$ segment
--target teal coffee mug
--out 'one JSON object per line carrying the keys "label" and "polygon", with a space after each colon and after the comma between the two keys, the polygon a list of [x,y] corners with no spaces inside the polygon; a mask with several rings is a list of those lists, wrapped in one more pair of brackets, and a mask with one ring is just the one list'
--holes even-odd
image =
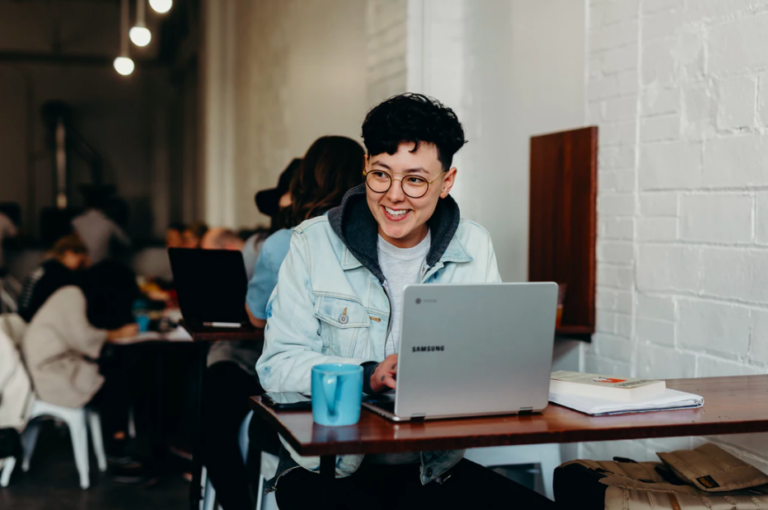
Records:
{"label": "teal coffee mug", "polygon": [[322,364],[312,367],[312,402],[313,418],[316,423],[326,426],[339,426],[354,425],[359,421],[361,409],[363,374],[363,369],[360,365],[344,364]]}

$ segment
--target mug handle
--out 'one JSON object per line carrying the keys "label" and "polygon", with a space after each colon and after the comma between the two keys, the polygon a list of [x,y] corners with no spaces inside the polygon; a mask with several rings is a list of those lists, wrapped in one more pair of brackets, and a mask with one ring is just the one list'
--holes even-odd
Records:
{"label": "mug handle", "polygon": [[337,374],[325,374],[323,377],[323,388],[327,406],[330,417],[336,418],[337,408],[337,400],[338,376]]}

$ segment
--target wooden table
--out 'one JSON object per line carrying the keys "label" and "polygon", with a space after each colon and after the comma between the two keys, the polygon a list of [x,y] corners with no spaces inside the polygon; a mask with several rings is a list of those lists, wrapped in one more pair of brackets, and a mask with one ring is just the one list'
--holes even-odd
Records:
{"label": "wooden table", "polygon": [[698,409],[593,417],[552,404],[542,413],[533,415],[459,419],[414,423],[394,423],[364,409],[358,425],[343,427],[326,427],[314,424],[310,411],[278,412],[264,405],[259,397],[251,397],[251,406],[256,413],[270,423],[300,455],[321,456],[321,475],[326,481],[334,476],[334,455],[402,452],[527,444],[563,443],[682,436],[768,432],[768,375],[668,380],[669,388],[703,395],[705,406]]}
{"label": "wooden table", "polygon": [[249,325],[235,330],[228,328],[213,328],[195,325],[187,323],[181,323],[190,333],[194,342],[200,345],[198,364],[198,388],[196,401],[197,407],[195,415],[197,419],[193,429],[194,444],[192,454],[192,474],[193,478],[190,487],[190,510],[199,510],[199,506],[202,495],[201,485],[202,463],[200,459],[201,435],[200,427],[202,412],[202,396],[203,378],[207,364],[207,353],[211,344],[219,342],[246,341],[264,341],[264,330]]}
{"label": "wooden table", "polygon": [[[182,321],[181,328],[168,333],[149,332],[141,333],[136,337],[114,343],[122,346],[142,344],[158,345],[163,346],[177,344],[194,344],[193,347],[197,347],[197,393],[195,399],[196,405],[195,414],[197,418],[192,427],[193,440],[192,453],[192,470],[193,478],[190,488],[190,509],[198,510],[202,494],[200,480],[202,468],[202,463],[200,459],[201,435],[200,427],[202,410],[201,406],[204,375],[207,364],[207,356],[210,345],[219,342],[248,341],[263,341],[264,335],[263,329],[258,329],[249,325],[238,329],[197,326]],[[155,393],[158,397],[156,408],[157,419],[155,436],[158,441],[163,437],[162,414],[162,387],[158,384]],[[156,355],[155,364],[157,374],[156,383],[162,382],[162,359]],[[155,451],[160,451],[156,446]]]}

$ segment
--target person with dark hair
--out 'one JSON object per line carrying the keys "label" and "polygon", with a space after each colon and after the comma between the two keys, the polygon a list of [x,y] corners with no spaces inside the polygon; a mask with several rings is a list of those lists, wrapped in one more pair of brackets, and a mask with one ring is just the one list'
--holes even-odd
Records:
{"label": "person with dark hair", "polygon": [[[299,165],[291,164],[281,176],[278,188],[267,198],[260,192],[256,198],[257,206],[269,208],[270,216],[279,216],[283,229],[272,234],[262,245],[249,286],[246,306],[252,321],[259,327],[263,327],[266,316],[266,303],[277,279],[277,274],[290,242],[290,228],[307,219],[323,214],[329,209],[339,204],[345,192],[362,181],[364,154],[362,147],[352,139],[338,136],[325,136],[314,142]],[[211,354],[204,387],[203,406],[203,438],[202,455],[209,477],[217,492],[217,497],[224,510],[250,509],[254,508],[254,499],[250,492],[248,476],[238,445],[238,431],[241,423],[248,412],[247,397],[263,393],[255,372],[255,365],[261,350],[260,344],[257,350],[250,351],[250,359],[242,348],[237,353],[237,358],[222,358],[223,351],[216,351],[216,361]],[[270,441],[274,434],[259,429],[259,418],[251,420],[251,443],[255,449],[264,448],[276,451],[276,440]],[[289,188],[284,177],[288,171],[291,175]]]}
{"label": "person with dark hair", "polygon": [[364,165],[364,152],[361,146],[350,138],[339,136],[325,136],[316,140],[308,150],[301,165],[291,181],[290,192],[290,204],[281,216],[282,229],[276,232],[265,242],[255,268],[254,275],[249,283],[246,308],[253,325],[262,328],[266,325],[266,304],[277,282],[278,271],[290,247],[291,229],[304,221],[323,214],[340,204],[342,198],[347,191],[360,183],[362,170]]}
{"label": "person with dark hair", "polygon": [[[104,429],[114,433],[127,424],[127,387],[124,377],[112,377],[104,372],[101,362],[102,348],[109,342],[124,342],[138,334],[138,328],[133,319],[132,306],[139,292],[133,271],[115,261],[104,261],[90,268],[83,273],[79,286],[68,285],[54,292],[33,317],[22,341],[22,352],[38,398],[42,401],[61,406],[75,408],[91,405],[116,411],[102,413]],[[120,398],[103,396],[105,380],[114,379]]]}
{"label": "person with dark hair", "polygon": [[166,248],[179,248],[183,246],[183,233],[186,229],[186,225],[182,223],[175,222],[170,224],[166,230]]}
{"label": "person with dark hair", "polygon": [[18,231],[15,225],[9,216],[0,211],[0,277],[2,277],[2,271],[4,270],[3,253],[3,249],[4,239],[16,237],[18,233]]}
{"label": "person with dark hair", "polygon": [[[409,93],[390,98],[369,111],[361,128],[366,149],[365,183],[350,190],[339,205],[325,216],[306,221],[293,229],[289,252],[280,269],[277,285],[265,309],[268,320],[263,353],[256,365],[261,384],[268,392],[311,392],[311,368],[320,363],[346,363],[364,366],[363,390],[370,395],[395,389],[405,285],[414,284],[501,283],[490,234],[478,224],[460,218],[459,207],[450,195],[458,173],[452,163],[454,155],[465,143],[463,128],[454,112],[433,98]],[[370,495],[397,491],[397,508],[496,508],[502,500],[517,508],[533,509],[552,508],[554,503],[504,477],[463,458],[463,450],[371,455],[338,455],[336,462],[336,478],[331,485],[320,480],[318,457],[302,457],[286,446],[282,449],[276,478],[268,483],[275,489],[280,510],[310,508],[324,489],[338,509],[383,509],[393,507],[392,499]]]}
{"label": "person with dark hair", "polygon": [[208,230],[208,226],[203,222],[198,221],[188,224],[182,234],[182,243],[181,247],[186,248],[200,248],[203,237]]}
{"label": "person with dark hair", "polygon": [[258,210],[263,214],[270,217],[270,225],[266,228],[259,228],[245,240],[242,251],[248,280],[252,279],[257,259],[265,240],[280,228],[280,212],[290,205],[290,183],[293,176],[300,166],[302,158],[294,158],[280,174],[277,187],[263,190],[256,193],[254,199]]}
{"label": "person with dark hair", "polygon": [[87,249],[78,235],[73,233],[60,238],[55,244],[50,253],[51,258],[44,262],[26,278],[19,300],[19,314],[26,322],[30,322],[37,311],[54,292],[63,287],[78,284],[78,272],[87,266],[89,262]]}

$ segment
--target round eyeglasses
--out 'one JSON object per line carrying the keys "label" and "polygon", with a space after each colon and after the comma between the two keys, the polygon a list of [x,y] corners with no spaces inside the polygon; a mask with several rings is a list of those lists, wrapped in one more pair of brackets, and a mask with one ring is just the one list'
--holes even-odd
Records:
{"label": "round eyeglasses", "polygon": [[385,193],[389,191],[394,181],[400,181],[402,190],[406,196],[414,199],[423,197],[427,192],[430,185],[445,175],[445,172],[441,173],[438,177],[430,181],[423,177],[414,175],[408,175],[400,179],[395,179],[387,172],[380,170],[364,171],[363,173],[367,187],[376,193]]}

